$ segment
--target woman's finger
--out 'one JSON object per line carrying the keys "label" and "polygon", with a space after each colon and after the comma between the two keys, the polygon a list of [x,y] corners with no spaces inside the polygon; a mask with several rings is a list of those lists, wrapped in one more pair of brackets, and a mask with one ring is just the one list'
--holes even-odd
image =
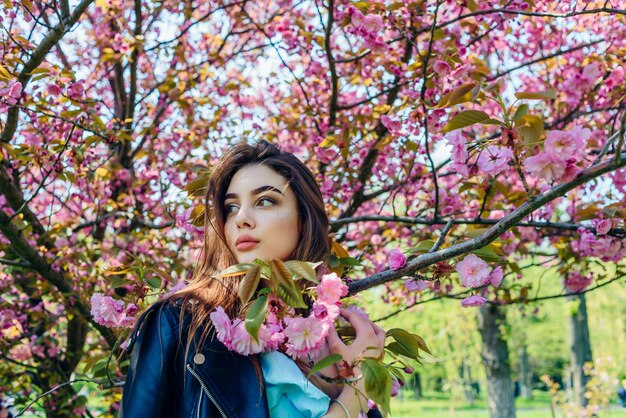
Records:
{"label": "woman's finger", "polygon": [[333,353],[339,353],[339,349],[340,350],[345,347],[345,345],[339,336],[335,327],[331,326],[328,333],[327,338],[328,346],[329,350]]}
{"label": "woman's finger", "polygon": [[374,330],[368,325],[369,320],[365,318],[360,314],[356,312],[341,308],[340,311],[341,316],[348,320],[355,330],[357,336],[366,333],[370,333]]}

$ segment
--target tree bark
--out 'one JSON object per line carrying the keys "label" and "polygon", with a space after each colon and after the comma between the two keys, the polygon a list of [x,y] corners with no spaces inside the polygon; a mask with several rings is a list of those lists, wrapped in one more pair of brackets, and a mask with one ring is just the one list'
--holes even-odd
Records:
{"label": "tree bark", "polygon": [[586,406],[588,401],[585,395],[585,391],[588,378],[584,371],[584,365],[588,362],[592,362],[592,356],[588,325],[585,294],[580,294],[572,298],[577,302],[576,306],[570,313],[570,358],[573,387],[573,395],[575,403],[581,406]]}
{"label": "tree bark", "polygon": [[519,377],[521,392],[520,394],[522,398],[527,399],[532,399],[532,375],[529,362],[529,358],[526,344],[522,343],[519,350]]}
{"label": "tree bark", "polygon": [[510,372],[508,346],[502,335],[500,328],[505,322],[505,315],[502,307],[490,304],[481,306],[478,311],[478,326],[482,340],[482,359],[486,369],[488,397],[488,407],[491,418],[515,418],[516,416],[513,386]]}

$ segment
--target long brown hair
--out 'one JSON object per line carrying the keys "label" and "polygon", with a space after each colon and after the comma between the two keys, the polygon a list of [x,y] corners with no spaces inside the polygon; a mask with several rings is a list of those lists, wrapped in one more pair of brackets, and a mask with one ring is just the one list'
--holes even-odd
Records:
{"label": "long brown hair", "polygon": [[329,233],[329,222],[325,209],[322,195],[311,171],[299,160],[293,154],[281,151],[278,147],[266,141],[262,141],[254,145],[239,143],[229,149],[211,171],[210,179],[206,188],[204,222],[205,234],[203,247],[199,256],[199,262],[187,287],[171,296],[170,299],[183,299],[181,319],[187,310],[192,318],[190,326],[186,333],[188,338],[186,350],[187,354],[192,337],[196,337],[198,346],[202,346],[211,331],[209,315],[217,306],[221,306],[231,318],[241,315],[243,309],[237,295],[239,281],[235,278],[217,279],[212,276],[238,261],[227,246],[224,230],[226,216],[224,204],[225,196],[232,178],[238,170],[249,165],[267,165],[285,178],[288,182],[296,197],[299,222],[299,242],[290,259],[313,262],[322,261],[330,254]]}

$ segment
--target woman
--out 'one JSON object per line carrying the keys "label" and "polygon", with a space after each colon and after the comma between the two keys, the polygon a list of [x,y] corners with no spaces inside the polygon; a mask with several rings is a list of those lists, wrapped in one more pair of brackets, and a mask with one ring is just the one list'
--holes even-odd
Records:
{"label": "woman", "polygon": [[[237,295],[239,281],[231,279],[218,280],[212,276],[232,264],[277,258],[284,260],[323,261],[330,251],[328,237],[329,225],[321,194],[313,176],[306,166],[291,154],[285,153],[265,140],[255,146],[240,144],[233,146],[213,169],[206,192],[205,239],[199,265],[187,287],[147,310],[138,321],[129,349],[132,353],[119,416],[124,418],[147,417],[343,417],[353,418],[368,410],[362,378],[354,386],[333,384],[339,373],[336,365],[326,368],[309,384],[304,377],[311,363],[304,359],[294,361],[279,353],[265,353],[258,356],[242,356],[228,350],[216,338],[208,316],[220,305],[230,317],[241,316],[242,307]],[[346,346],[333,328],[329,334],[324,354],[339,353],[349,365],[358,357],[381,357],[386,333],[361,315],[341,309],[341,314],[356,330],[356,338]],[[369,416],[380,416],[374,409]],[[353,371],[360,377],[358,367]]]}

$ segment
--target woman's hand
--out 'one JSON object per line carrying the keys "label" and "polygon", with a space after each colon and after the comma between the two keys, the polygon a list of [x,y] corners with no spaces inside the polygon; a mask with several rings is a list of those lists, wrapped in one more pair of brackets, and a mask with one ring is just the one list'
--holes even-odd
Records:
{"label": "woman's hand", "polygon": [[[384,353],[384,345],[386,334],[384,330],[375,324],[366,317],[356,312],[343,309],[341,309],[339,314],[351,324],[355,331],[356,335],[352,343],[347,345],[342,341],[334,327],[329,332],[327,339],[329,348],[331,353],[341,355],[348,366],[352,366],[357,359],[366,358],[381,359]],[[339,368],[343,365],[345,366],[345,363],[340,363]]]}
{"label": "woman's hand", "polygon": [[365,317],[357,312],[341,309],[339,314],[351,324],[355,331],[355,338],[350,344],[346,344],[342,341],[334,327],[332,327],[327,338],[328,346],[331,353],[343,356],[343,361],[336,363],[341,377],[356,377],[356,382],[343,386],[340,396],[334,399],[338,402],[332,402],[325,417],[345,417],[346,413],[350,417],[355,417],[368,411],[367,397],[365,393],[365,387],[360,368],[358,364],[360,359],[367,358],[382,359],[384,353],[385,331]]}

